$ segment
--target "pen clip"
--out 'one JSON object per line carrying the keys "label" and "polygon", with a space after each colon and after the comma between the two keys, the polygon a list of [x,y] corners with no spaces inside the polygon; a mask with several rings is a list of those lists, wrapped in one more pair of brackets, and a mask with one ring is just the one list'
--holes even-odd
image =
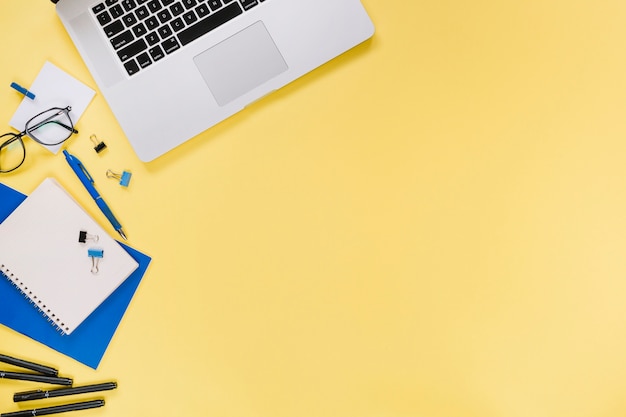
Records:
{"label": "pen clip", "polygon": [[75,160],[77,165],[86,176],[88,180],[92,183],[94,183],[94,181],[92,177],[80,160],[74,156],[72,156]]}

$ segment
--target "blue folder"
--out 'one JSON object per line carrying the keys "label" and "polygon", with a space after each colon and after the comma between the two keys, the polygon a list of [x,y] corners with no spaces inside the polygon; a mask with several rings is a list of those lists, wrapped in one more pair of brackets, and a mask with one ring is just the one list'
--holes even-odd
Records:
{"label": "blue folder", "polygon": [[[138,262],[139,266],[76,330],[69,335],[61,335],[27,299],[0,273],[0,323],[39,342],[92,368],[97,368],[109,344],[151,261],[150,257],[124,244],[120,243],[125,250]],[[0,222],[4,221],[8,216],[27,196],[5,185],[0,182]]]}

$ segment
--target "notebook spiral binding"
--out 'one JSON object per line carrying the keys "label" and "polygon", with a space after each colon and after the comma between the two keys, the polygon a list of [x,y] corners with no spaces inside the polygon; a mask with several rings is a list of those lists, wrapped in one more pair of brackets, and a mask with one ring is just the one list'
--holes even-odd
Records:
{"label": "notebook spiral binding", "polygon": [[24,287],[17,276],[14,275],[6,265],[0,263],[0,275],[4,276],[8,281],[11,284],[18,290],[29,303],[33,305],[50,324],[59,332],[63,335],[65,335],[64,324],[60,319],[56,317],[54,313],[47,309],[45,303],[33,294],[34,300],[29,294],[28,288]]}

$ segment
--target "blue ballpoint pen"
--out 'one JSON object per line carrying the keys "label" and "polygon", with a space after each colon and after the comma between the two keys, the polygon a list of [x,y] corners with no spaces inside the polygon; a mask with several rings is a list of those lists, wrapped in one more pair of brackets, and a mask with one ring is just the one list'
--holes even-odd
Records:
{"label": "blue ballpoint pen", "polygon": [[120,223],[115,217],[106,203],[95,188],[93,179],[85,167],[79,159],[69,153],[65,150],[62,150],[68,163],[74,172],[100,209],[115,229],[125,241],[127,238]]}

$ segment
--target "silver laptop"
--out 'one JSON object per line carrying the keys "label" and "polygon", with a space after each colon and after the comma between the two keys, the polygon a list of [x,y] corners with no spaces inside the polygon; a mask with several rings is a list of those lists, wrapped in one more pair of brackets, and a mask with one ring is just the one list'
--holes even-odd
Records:
{"label": "silver laptop", "polygon": [[60,18],[139,158],[146,162],[153,160],[270,93],[371,37],[374,31],[373,25],[359,0],[53,0]]}

